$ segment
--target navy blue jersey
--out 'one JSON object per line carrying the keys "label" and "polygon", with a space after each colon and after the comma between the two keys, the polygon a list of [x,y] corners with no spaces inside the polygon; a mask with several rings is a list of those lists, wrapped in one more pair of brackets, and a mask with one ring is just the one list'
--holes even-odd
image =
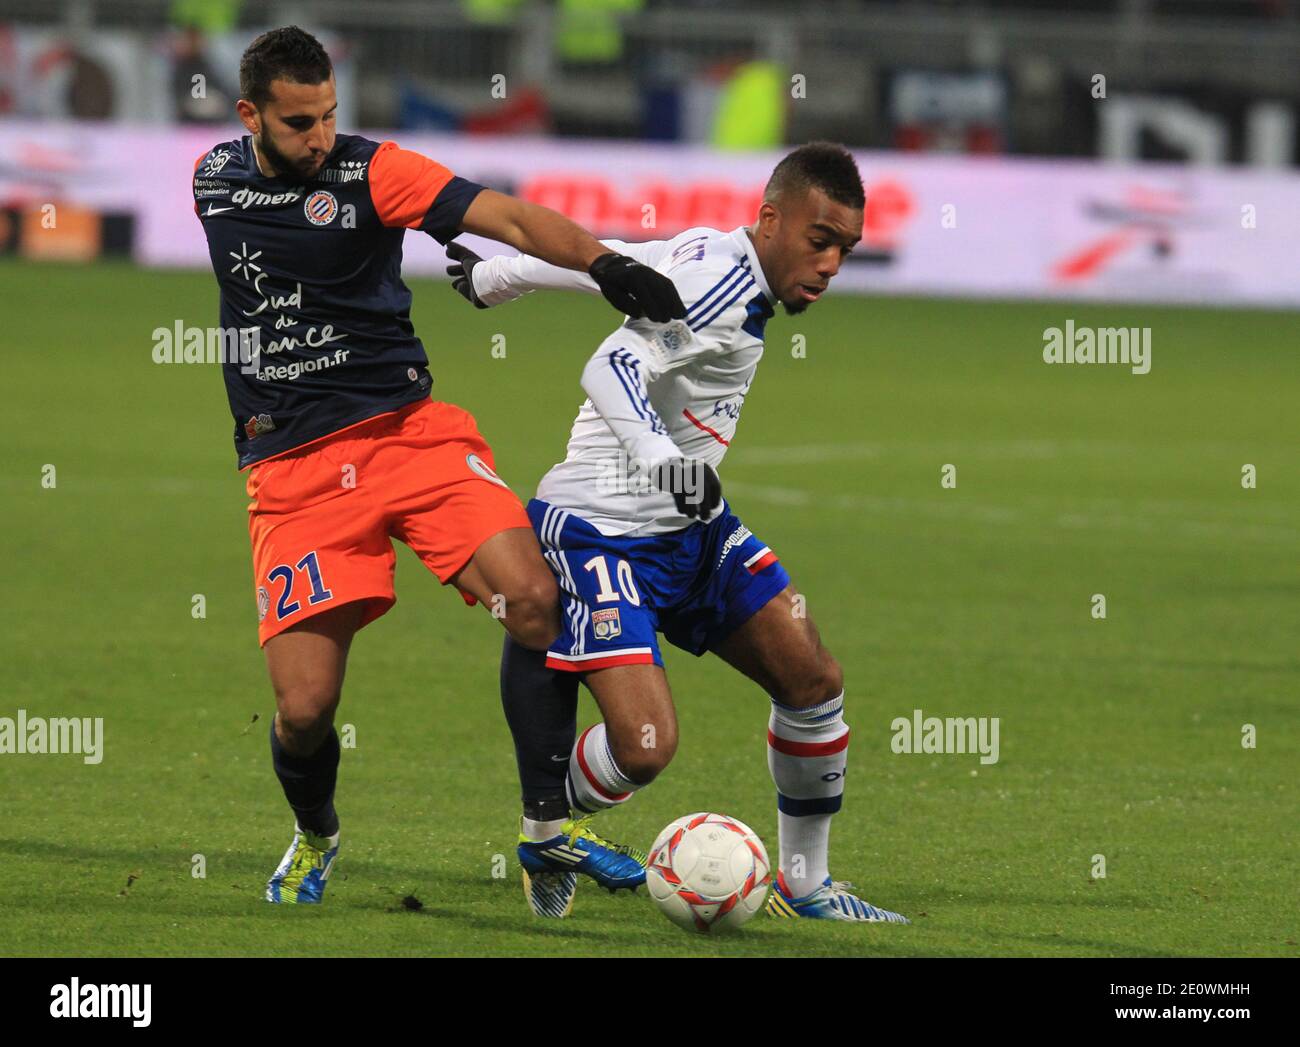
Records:
{"label": "navy blue jersey", "polygon": [[235,331],[252,352],[223,362],[224,379],[235,424],[234,441],[241,468],[427,396],[432,383],[425,351],[410,321],[411,294],[400,277],[404,230],[417,228],[444,243],[456,236],[468,205],[482,189],[422,155],[357,136],[340,135],[319,174],[306,181],[295,175],[267,178],[259,172],[250,136],[218,145],[197,160],[193,180],[196,213],[202,222],[220,292],[220,325],[232,345]]}

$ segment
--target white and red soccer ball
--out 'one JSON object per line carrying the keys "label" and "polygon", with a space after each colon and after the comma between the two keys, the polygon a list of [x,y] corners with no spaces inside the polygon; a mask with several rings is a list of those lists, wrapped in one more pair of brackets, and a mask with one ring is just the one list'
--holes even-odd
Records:
{"label": "white and red soccer ball", "polygon": [[686,929],[709,933],[739,928],[763,906],[771,876],[769,858],[761,839],[749,827],[735,818],[708,812],[688,815],[671,822],[658,836],[651,848],[646,873],[647,887],[656,904],[671,921]]}

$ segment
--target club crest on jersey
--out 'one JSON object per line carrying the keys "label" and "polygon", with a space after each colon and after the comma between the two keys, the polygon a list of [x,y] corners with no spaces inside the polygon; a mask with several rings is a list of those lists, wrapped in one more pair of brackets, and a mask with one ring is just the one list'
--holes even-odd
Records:
{"label": "club crest on jersey", "polygon": [[231,153],[227,150],[223,149],[210,156],[203,169],[203,174],[209,176],[217,174],[224,168],[231,158]]}
{"label": "club crest on jersey", "polygon": [[262,413],[248,419],[244,424],[244,429],[248,439],[252,439],[264,433],[275,429],[275,423],[269,414]]}
{"label": "club crest on jersey", "polygon": [[595,637],[600,640],[609,640],[621,635],[621,626],[618,608],[609,608],[592,611],[592,624]]}
{"label": "club crest on jersey", "polygon": [[654,360],[662,366],[671,366],[673,358],[689,347],[694,341],[694,337],[688,325],[683,320],[674,320],[662,325],[642,319],[627,322],[626,326],[642,335]]}
{"label": "club crest on jersey", "polygon": [[497,475],[493,469],[476,454],[470,453],[466,458],[466,463],[472,471],[481,477],[504,488],[509,489],[507,484]]}
{"label": "club crest on jersey", "polygon": [[263,621],[269,611],[269,606],[270,600],[268,591],[265,587],[259,586],[256,593],[258,620],[259,622]]}
{"label": "club crest on jersey", "polygon": [[304,211],[307,218],[314,225],[321,226],[329,224],[338,212],[338,205],[337,200],[333,194],[324,190],[318,190],[309,195],[304,204]]}

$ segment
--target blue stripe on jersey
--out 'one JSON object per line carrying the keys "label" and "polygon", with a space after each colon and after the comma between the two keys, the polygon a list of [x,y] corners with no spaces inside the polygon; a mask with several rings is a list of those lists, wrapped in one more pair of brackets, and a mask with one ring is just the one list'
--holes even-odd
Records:
{"label": "blue stripe on jersey", "polygon": [[616,354],[620,350],[611,350],[608,355],[610,361],[610,365],[623,388],[638,417],[646,420],[646,415],[641,407],[637,397],[620,367]]}
{"label": "blue stripe on jersey", "polygon": [[821,798],[803,799],[790,798],[778,792],[778,810],[782,813],[792,816],[802,816],[832,814],[840,810],[842,803],[842,795]]}
{"label": "blue stripe on jersey", "polygon": [[711,290],[706,298],[699,301],[688,312],[686,319],[689,326],[695,329],[702,317],[711,312],[718,302],[724,300],[737,284],[744,281],[750,274],[748,270],[736,265],[721,283]]}
{"label": "blue stripe on jersey", "polygon": [[[631,397],[633,388],[640,401],[640,405],[634,404],[642,418],[650,422],[653,432],[667,435],[666,429],[646,395],[642,391],[645,387],[639,369],[639,362],[634,355],[623,348],[610,352],[621,382],[625,373],[632,384],[631,390],[624,380],[624,387]],[[617,370],[621,365],[623,374]]]}
{"label": "blue stripe on jersey", "polygon": [[748,302],[746,307],[747,317],[742,326],[742,330],[763,341],[766,321],[774,316],[774,310],[764,294],[760,293]]}
{"label": "blue stripe on jersey", "polygon": [[693,304],[688,310],[686,317],[688,324],[704,310],[708,308],[711,299],[723,289],[741,269],[748,269],[748,257],[736,264],[729,272]]}
{"label": "blue stripe on jersey", "polygon": [[746,272],[742,281],[732,289],[728,288],[729,297],[711,310],[707,316],[698,319],[690,324],[692,331],[699,331],[712,322],[751,288],[756,285],[752,274]]}

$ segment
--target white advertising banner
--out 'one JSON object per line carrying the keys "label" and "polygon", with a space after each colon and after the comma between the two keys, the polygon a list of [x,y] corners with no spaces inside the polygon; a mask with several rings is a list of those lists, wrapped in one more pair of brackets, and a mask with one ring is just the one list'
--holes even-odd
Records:
{"label": "white advertising banner", "polygon": [[[835,291],[941,295],[1093,299],[1300,307],[1300,173],[1158,165],[1113,166],[1095,162],[921,156],[865,152],[857,154],[867,192],[863,241],[835,282]],[[766,177],[781,154],[721,154],[698,146],[381,133],[369,137],[387,138],[437,159],[462,176],[562,211],[601,236],[638,240],[666,237],[694,224],[730,228],[752,221]],[[195,160],[217,142],[236,136],[240,128],[127,128],[119,125],[0,123],[0,207],[24,208],[63,201],[136,215],[135,259],[154,266],[205,266],[207,250],[192,204],[190,179]],[[406,236],[406,273],[442,275],[442,248],[420,233]]]}

